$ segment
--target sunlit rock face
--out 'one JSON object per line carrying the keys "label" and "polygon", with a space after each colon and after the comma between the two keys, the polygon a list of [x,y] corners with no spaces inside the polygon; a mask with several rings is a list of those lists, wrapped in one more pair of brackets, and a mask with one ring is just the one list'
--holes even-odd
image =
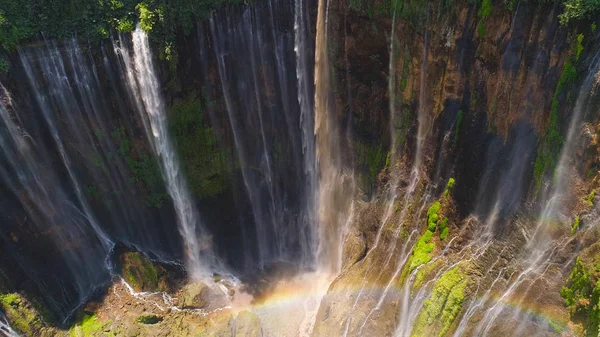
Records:
{"label": "sunlit rock face", "polygon": [[561,26],[562,4],[437,3],[322,0],[275,0],[243,5],[226,5],[177,36],[167,56],[141,24],[130,33],[114,33],[100,43],[74,39],[57,41],[49,38],[21,46],[10,56],[11,70],[0,76],[0,247],[3,253],[0,260],[0,334],[36,336],[90,335],[145,336],[592,336],[598,331],[597,246],[598,128],[598,74],[600,63],[592,21]]}

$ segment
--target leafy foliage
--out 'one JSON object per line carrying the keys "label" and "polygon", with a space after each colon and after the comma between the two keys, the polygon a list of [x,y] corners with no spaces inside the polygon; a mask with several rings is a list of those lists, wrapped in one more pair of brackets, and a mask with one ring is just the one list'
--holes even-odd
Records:
{"label": "leafy foliage", "polygon": [[[21,43],[36,39],[40,33],[46,38],[64,39],[76,36],[95,41],[108,37],[111,30],[126,32],[133,30],[135,22],[139,22],[142,29],[148,31],[152,39],[159,45],[162,58],[169,60],[177,59],[172,47],[178,31],[189,33],[196,20],[207,17],[217,8],[225,4],[242,3],[241,0],[82,0],[75,1],[61,0],[3,0],[0,10],[0,51],[12,51]],[[6,64],[0,61],[0,70],[6,68]]]}
{"label": "leafy foliage", "polygon": [[595,13],[597,13],[600,8],[600,1],[594,0],[563,0],[564,9],[563,13],[559,15],[559,17],[561,24],[567,24],[571,21],[576,20],[587,19]]}
{"label": "leafy foliage", "polygon": [[577,258],[572,271],[566,283],[566,286],[562,288],[561,293],[566,305],[569,309],[571,316],[578,316],[583,318],[585,326],[585,337],[597,336],[600,325],[600,309],[599,305],[600,299],[600,284],[597,279],[598,271],[600,271],[600,265],[592,266],[586,266],[580,258]]}

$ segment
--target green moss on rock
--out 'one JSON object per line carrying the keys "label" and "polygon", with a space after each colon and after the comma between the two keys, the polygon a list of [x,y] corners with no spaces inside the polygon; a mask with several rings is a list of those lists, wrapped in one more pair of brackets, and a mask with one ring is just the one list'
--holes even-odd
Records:
{"label": "green moss on rock", "polygon": [[413,270],[421,265],[428,263],[432,259],[431,253],[435,246],[431,241],[434,232],[427,230],[417,241],[413,250],[412,256],[409,260],[409,272],[412,272]]}
{"label": "green moss on rock", "polygon": [[166,278],[166,271],[162,266],[154,264],[148,257],[138,252],[126,252],[121,255],[120,259],[122,276],[129,285],[136,291],[141,292],[166,291],[167,289],[165,278]]}
{"label": "green moss on rock", "polygon": [[183,99],[175,101],[170,108],[169,123],[169,128],[174,141],[189,188],[196,197],[201,199],[218,195],[226,191],[232,170],[231,158],[228,151],[219,147],[218,141],[212,128],[205,124],[201,100],[193,93]]}
{"label": "green moss on rock", "polygon": [[460,264],[444,273],[435,283],[431,296],[425,301],[413,328],[411,336],[437,335],[441,337],[449,331],[455,319],[461,310],[464,300],[464,293],[468,284],[468,280],[461,266]]}
{"label": "green moss on rock", "polygon": [[591,191],[589,195],[584,198],[584,199],[589,206],[593,206],[594,205],[595,191]]}
{"label": "green moss on rock", "polygon": [[572,235],[576,233],[579,227],[580,223],[580,216],[576,216],[576,217],[572,226],[571,235],[572,233]]}
{"label": "green moss on rock", "polygon": [[40,331],[44,326],[42,318],[30,303],[21,295],[17,293],[1,294],[0,297],[0,305],[12,327],[16,330],[28,336],[40,335]]}
{"label": "green moss on rock", "polygon": [[99,336],[104,330],[105,326],[111,322],[102,322],[98,321],[98,316],[94,313],[86,312],[82,312],[79,316],[77,321],[74,325],[69,331],[69,337],[86,337]]}
{"label": "green moss on rock", "polygon": [[426,265],[421,267],[416,273],[415,278],[413,284],[413,289],[418,289],[422,286],[424,281],[428,278],[431,273],[438,268],[442,260],[438,259]]}

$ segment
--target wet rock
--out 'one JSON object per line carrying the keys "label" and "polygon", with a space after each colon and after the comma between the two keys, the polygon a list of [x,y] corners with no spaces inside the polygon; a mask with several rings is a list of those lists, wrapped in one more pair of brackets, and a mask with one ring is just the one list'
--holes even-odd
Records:
{"label": "wet rock", "polygon": [[127,337],[137,337],[141,335],[140,329],[138,326],[132,325],[128,327],[124,335]]}
{"label": "wet rock", "polygon": [[166,270],[161,266],[152,262],[148,257],[138,252],[126,252],[121,255],[119,260],[121,273],[126,282],[137,292],[143,292],[166,291],[168,288],[165,281],[166,274]]}
{"label": "wet rock", "polygon": [[142,324],[151,325],[156,324],[162,321],[164,319],[160,316],[155,314],[143,314],[137,318],[137,322]]}
{"label": "wet rock", "polygon": [[205,283],[199,282],[197,283],[189,284],[182,289],[181,296],[179,300],[180,307],[184,309],[201,309],[207,307],[209,303],[209,299],[211,294],[211,290]]}
{"label": "wet rock", "polygon": [[0,295],[0,306],[6,317],[14,329],[28,336],[36,336],[41,335],[40,331],[44,328],[44,324],[42,318],[32,305],[22,296],[16,293],[9,294],[4,294]]}
{"label": "wet rock", "polygon": [[363,259],[367,252],[367,246],[366,239],[363,233],[362,233],[357,230],[352,230],[349,234],[344,245],[344,250],[343,255],[344,259],[343,264],[344,268],[348,268],[362,259]]}
{"label": "wet rock", "polygon": [[235,324],[235,337],[255,337],[262,336],[262,328],[260,318],[254,313],[246,310],[239,313],[236,319]]}

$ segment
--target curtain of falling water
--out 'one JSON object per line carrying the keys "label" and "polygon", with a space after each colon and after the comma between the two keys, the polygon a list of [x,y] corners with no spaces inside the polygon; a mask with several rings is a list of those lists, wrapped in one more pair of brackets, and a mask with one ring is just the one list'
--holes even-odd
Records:
{"label": "curtain of falling water", "polygon": [[[46,233],[47,237],[41,240],[50,240],[52,254],[44,258],[53,269],[44,277],[31,277],[37,284],[40,292],[45,294],[48,304],[62,318],[67,317],[73,308],[83,303],[96,286],[108,280],[106,260],[108,252],[112,247],[112,242],[100,228],[85,199],[82,194],[80,183],[73,170],[56,125],[56,118],[50,105],[50,98],[38,86],[26,56],[22,53],[21,58],[37,104],[43,113],[43,128],[48,130],[54,142],[46,142],[43,136],[36,130],[30,132],[23,127],[24,115],[14,106],[4,87],[0,86],[0,113],[1,117],[0,142],[3,159],[0,165],[0,178],[21,204],[27,216],[25,221],[33,223],[39,233]],[[62,179],[61,174],[50,165],[53,161],[50,156],[58,151],[63,168],[68,171],[67,180]],[[54,60],[46,58],[42,66],[49,75],[56,71]],[[27,273],[35,275],[36,271],[25,267]]]}
{"label": "curtain of falling water", "polygon": [[[315,215],[316,205],[317,177],[317,169],[315,159],[314,117],[313,113],[314,103],[314,96],[313,77],[314,64],[310,59],[314,52],[311,41],[309,39],[311,23],[308,13],[309,0],[295,0],[294,21],[294,49],[296,56],[297,97],[300,108],[300,124],[302,143],[302,152],[304,159],[304,173],[307,178],[307,191],[305,199],[307,212],[309,218],[308,221],[314,225],[317,220]],[[317,235],[313,234],[310,239],[312,240],[311,245],[313,249],[318,247],[318,239]],[[311,254],[316,253],[311,250]]]}
{"label": "curtain of falling water", "polygon": [[[313,267],[315,259],[314,254],[317,234],[313,219],[313,192],[315,183],[311,101],[312,87],[310,83],[310,40],[306,27],[308,22],[307,5],[299,1],[294,5],[288,0],[278,0],[243,8],[228,8],[213,15],[210,20],[209,29],[211,35],[218,78],[216,97],[222,97],[227,118],[228,128],[232,134],[246,194],[252,210],[253,228],[246,223],[247,228],[255,230],[257,255],[256,264],[260,267],[279,261],[299,263],[304,267]],[[206,83],[210,83],[209,74],[204,74]],[[211,48],[207,45],[200,48]]]}
{"label": "curtain of falling water", "polygon": [[[479,321],[474,330],[476,335],[487,336],[491,331],[494,325],[506,308],[506,301],[511,300],[521,285],[526,282],[544,274],[547,270],[557,249],[571,241],[569,238],[560,240],[552,239],[550,231],[552,230],[550,222],[554,219],[560,219],[564,210],[564,200],[569,198],[571,190],[567,187],[572,178],[573,169],[578,164],[573,162],[574,154],[578,142],[584,114],[588,108],[587,103],[590,97],[595,91],[595,82],[600,66],[600,53],[596,53],[590,64],[586,77],[580,89],[568,129],[566,140],[561,151],[559,162],[555,172],[551,193],[545,198],[545,205],[539,215],[537,223],[530,238],[525,246],[522,270],[502,294],[497,302],[487,308],[484,313],[483,318]],[[527,292],[521,295],[521,302]]]}
{"label": "curtain of falling water", "polygon": [[317,202],[317,215],[320,233],[317,254],[320,266],[323,270],[335,273],[339,270],[341,260],[342,232],[347,220],[351,218],[349,213],[352,208],[353,190],[353,178],[351,173],[344,171],[342,156],[343,146],[335,110],[333,99],[331,72],[329,60],[327,25],[329,4],[327,0],[319,0],[318,8],[315,53],[315,120],[314,131],[316,139],[316,156],[319,179]]}
{"label": "curtain of falling water", "polygon": [[[14,67],[15,75],[25,79],[17,85],[19,105],[7,98],[3,102],[2,169],[0,183],[6,186],[3,190],[11,191],[4,200],[12,200],[21,207],[9,206],[4,211],[10,220],[2,226],[5,232],[16,231],[17,237],[27,230],[28,221],[37,226],[35,232],[40,234],[18,244],[26,249],[15,251],[14,258],[28,278],[36,281],[40,292],[59,318],[65,318],[73,308],[82,303],[94,288],[101,285],[108,279],[110,266],[105,264],[114,242],[119,242],[150,254],[163,260],[171,260],[181,255],[178,237],[160,221],[162,214],[146,205],[142,193],[134,184],[124,158],[130,154],[125,148],[132,147],[129,138],[133,135],[128,103],[120,93],[125,87],[112,75],[118,71],[111,63],[112,56],[102,48],[103,66],[97,67],[91,54],[74,39],[61,44],[51,41],[19,50],[20,67]],[[21,208],[26,217],[19,219]],[[170,204],[163,208],[168,214]],[[103,83],[108,78],[110,85]]]}
{"label": "curtain of falling water", "polygon": [[185,179],[181,173],[178,159],[175,153],[168,134],[166,110],[160,89],[160,85],[155,72],[148,38],[145,32],[138,26],[132,34],[133,46],[133,55],[124,47],[118,48],[118,52],[121,56],[125,66],[128,87],[143,121],[147,136],[160,160],[161,166],[161,171],[176,210],[178,225],[184,244],[186,266],[191,276],[195,278],[200,278],[206,275],[210,268],[216,268],[218,263],[212,251],[210,236],[203,225],[187,187]]}
{"label": "curtain of falling water", "polygon": [[106,55],[99,73],[111,79],[110,92],[101,82],[98,75],[99,71],[90,53],[74,39],[60,46],[53,41],[46,42],[45,47],[28,48],[21,52],[21,57],[27,77],[36,85],[44,103],[44,110],[51,119],[64,121],[56,124],[59,138],[66,144],[65,150],[72,161],[88,199],[91,191],[102,201],[95,204],[94,212],[102,228],[109,236],[143,251],[151,251],[160,256],[166,256],[165,252],[177,250],[178,244],[173,244],[172,236],[163,231],[159,221],[152,218],[143,202],[142,197],[133,182],[124,157],[129,155],[125,149],[124,143],[130,144],[132,133],[130,124],[131,116],[126,102],[121,95],[121,84],[113,80],[113,73],[117,72]]}
{"label": "curtain of falling water", "polygon": [[19,337],[20,335],[13,329],[12,328],[7,321],[6,317],[2,314],[0,314],[0,334],[6,337]]}

